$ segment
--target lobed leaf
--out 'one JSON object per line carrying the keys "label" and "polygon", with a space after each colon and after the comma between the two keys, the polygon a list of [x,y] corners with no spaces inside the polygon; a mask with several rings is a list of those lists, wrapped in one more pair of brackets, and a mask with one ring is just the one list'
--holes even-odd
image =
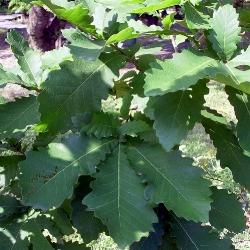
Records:
{"label": "lobed leaf", "polygon": [[209,184],[206,180],[202,179],[202,170],[192,166],[192,160],[187,158],[182,158],[181,153],[178,151],[165,152],[159,145],[155,145],[151,146],[143,143],[136,146],[131,146],[128,151],[128,156],[131,163],[138,172],[144,174],[149,184],[153,184],[153,189],[152,200],[155,204],[164,203],[169,210],[173,210],[176,214],[189,220],[200,221],[208,221],[208,213],[210,209],[210,195]]}
{"label": "lobed leaf", "polygon": [[115,142],[113,139],[100,141],[94,138],[89,138],[83,135],[71,134],[62,138],[61,142],[53,142],[48,145],[48,148],[42,148],[38,151],[31,151],[27,153],[26,160],[19,164],[21,173],[20,176],[20,186],[22,190],[22,195],[23,203],[27,205],[46,210],[51,208],[60,206],[65,199],[71,197],[75,183],[80,175],[87,175],[95,173],[95,167],[100,161],[105,159],[106,154],[110,152],[110,148]]}
{"label": "lobed leaf", "polygon": [[153,230],[152,225],[157,219],[153,211],[149,206],[144,198],[144,189],[139,178],[131,167],[125,152],[125,146],[119,144],[119,146],[102,166],[100,166],[100,172],[96,175],[96,179],[92,184],[93,191],[83,199],[83,203],[87,205],[89,210],[94,211],[95,215],[102,220],[102,221],[108,228],[111,236],[120,247],[123,248],[130,245],[135,241],[139,241],[141,237],[148,235],[148,232]]}

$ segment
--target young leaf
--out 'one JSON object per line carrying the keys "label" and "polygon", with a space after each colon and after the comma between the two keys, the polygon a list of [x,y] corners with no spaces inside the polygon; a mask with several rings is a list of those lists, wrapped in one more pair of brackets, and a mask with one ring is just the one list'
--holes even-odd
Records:
{"label": "young leaf", "polygon": [[34,207],[46,210],[47,209],[60,206],[64,200],[72,195],[74,185],[80,175],[84,175],[93,174],[95,171],[95,167],[100,161],[105,159],[107,153],[109,152],[114,140],[101,141],[94,138],[89,138],[83,135],[82,136],[71,134],[61,139],[61,142],[53,142],[48,145],[48,148],[42,148],[38,151],[31,151],[27,153],[26,160],[19,164],[21,171],[20,180],[20,184],[22,191],[23,203]]}
{"label": "young leaf", "polygon": [[139,36],[139,33],[136,33],[133,28],[129,27],[128,27],[115,34],[114,34],[108,38],[110,39],[107,40],[107,44],[119,43],[120,42],[131,39],[136,38]]}
{"label": "young leaf", "polygon": [[25,97],[21,99],[18,99],[14,102],[12,102],[0,105],[0,139],[12,137],[15,133],[20,132],[24,132],[27,126],[36,124],[39,122],[39,118],[40,116],[38,111],[39,105],[35,96],[28,96],[30,97]]}
{"label": "young leaf", "polygon": [[150,127],[145,121],[139,120],[132,120],[134,121],[129,121],[121,125],[121,128],[120,126],[119,130],[122,136],[123,135],[135,136],[139,133],[141,133],[145,132],[150,131]]}
{"label": "young leaf", "polygon": [[227,87],[226,89],[227,95],[228,93],[230,103],[233,105],[235,112],[236,117],[238,121],[236,128],[237,130],[237,136],[239,140],[239,143],[243,149],[250,152],[250,132],[248,128],[250,123],[250,96],[240,91],[235,90],[231,88]]}
{"label": "young leaf", "polygon": [[230,130],[223,124],[218,123],[213,121],[209,119],[203,119],[202,123],[206,131],[210,136],[212,140],[214,145],[217,149],[217,157],[220,161],[222,167],[227,167],[231,170],[233,174],[234,180],[249,189],[250,189],[249,177],[250,175],[250,170],[249,166],[250,162],[250,157],[246,155],[239,145],[236,137],[231,130]]}
{"label": "young leaf", "polygon": [[34,51],[29,47],[28,43],[21,35],[21,34],[16,31],[13,30],[7,34],[7,38],[6,40],[10,45],[13,53],[18,61],[18,63],[21,69],[27,78],[29,82],[25,83],[29,86],[39,86],[41,83],[42,77],[41,79],[42,73],[42,64],[41,57],[39,53]]}
{"label": "young leaf", "polygon": [[124,248],[135,241],[139,241],[141,237],[148,235],[148,232],[153,230],[152,223],[155,223],[157,219],[153,211],[149,206],[144,198],[144,189],[139,178],[131,167],[126,155],[124,145],[119,145],[118,147],[108,159],[100,168],[100,172],[96,176],[96,180],[93,182],[92,187],[93,191],[83,199],[83,203],[88,206],[89,210],[94,211],[95,215],[102,220],[102,221],[108,228],[111,236],[119,246],[119,247]]}
{"label": "young leaf", "polygon": [[180,249],[197,250],[211,250],[213,249],[228,250],[232,249],[232,244],[230,240],[226,239],[220,239],[218,234],[214,232],[210,232],[212,228],[211,227],[203,226],[199,225],[201,224],[185,221],[187,220],[180,219],[175,216],[173,216],[173,231],[177,239],[177,245],[178,245]]}
{"label": "young leaf", "polygon": [[209,214],[209,220],[212,226],[219,230],[223,230],[225,228],[231,231],[235,232],[239,232],[244,230],[246,225],[246,219],[244,215],[244,212],[240,203],[237,199],[236,195],[232,194],[227,194],[229,193],[225,190],[219,190],[213,187],[212,192],[212,197],[211,197],[213,201],[211,204],[211,210]]}
{"label": "young leaf", "polygon": [[155,204],[164,203],[167,208],[174,211],[177,215],[190,220],[199,221],[208,221],[208,213],[210,209],[210,195],[209,184],[206,180],[202,179],[202,170],[192,166],[192,160],[188,158],[183,158],[179,151],[166,152],[158,145],[151,146],[147,144],[141,144],[137,146],[131,146],[128,151],[129,159],[136,170],[145,175],[149,183],[153,185],[154,187],[152,198]]}
{"label": "young leaf", "polygon": [[103,62],[99,60],[95,61],[84,61],[76,59],[72,62],[65,62],[61,64],[61,70],[55,71],[50,73],[49,77],[42,86],[44,88],[43,92],[39,95],[38,99],[40,103],[41,121],[40,127],[44,130],[57,131],[63,129],[69,125],[71,121],[71,116],[79,113],[99,111],[101,107],[101,100],[107,98],[108,94],[108,89],[112,87],[114,74],[107,66],[111,61],[116,63],[115,67],[121,65],[122,58],[118,56],[112,56],[105,59]]}
{"label": "young leaf", "polygon": [[186,50],[181,53],[174,55],[173,59],[169,59],[164,61],[157,61],[157,63],[151,63],[151,69],[146,71],[146,75],[144,88],[146,96],[153,96],[162,95],[169,92],[174,92],[180,90],[184,90],[192,85],[196,84],[198,80],[206,77],[213,74],[217,65],[216,60],[210,57],[204,55],[197,52],[193,52],[189,50]]}
{"label": "young leaf", "polygon": [[213,47],[219,56],[222,60],[227,61],[232,57],[234,53],[237,48],[237,44],[240,40],[240,30],[238,18],[238,15],[232,5],[225,5],[220,7],[215,11],[211,20],[211,25],[212,29],[210,33],[208,38],[212,43]]}
{"label": "young leaf", "polygon": [[203,82],[200,82],[191,89],[166,94],[160,97],[156,97],[153,103],[154,115],[154,129],[156,130],[156,134],[162,146],[168,151],[181,142],[187,135],[188,131],[192,129],[195,123],[199,120],[201,111],[204,101],[204,95],[208,93],[208,90]]}
{"label": "young leaf", "polygon": [[82,130],[83,131],[89,135],[94,135],[98,138],[109,137],[116,135],[117,133],[118,128],[120,124],[118,117],[116,117],[110,114],[106,113],[98,112],[100,113],[94,113],[91,120],[88,124],[83,125]]}

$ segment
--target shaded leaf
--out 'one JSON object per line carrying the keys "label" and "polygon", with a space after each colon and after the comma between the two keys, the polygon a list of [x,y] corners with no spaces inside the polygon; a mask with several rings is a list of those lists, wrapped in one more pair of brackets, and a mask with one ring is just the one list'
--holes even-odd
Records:
{"label": "shaded leaf", "polygon": [[108,89],[112,87],[114,74],[108,67],[107,64],[111,62],[116,63],[115,67],[120,67],[123,58],[119,57],[112,57],[106,58],[103,62],[98,60],[96,61],[84,61],[76,59],[72,62],[65,62],[60,65],[61,69],[50,73],[49,77],[42,86],[44,90],[38,97],[40,104],[41,119],[40,130],[46,130],[55,131],[62,130],[71,124],[71,117],[79,113],[100,111],[101,105],[101,100],[107,98],[108,94]]}
{"label": "shaded leaf", "polygon": [[[72,195],[74,185],[80,175],[87,175],[95,173],[95,167],[100,161],[105,159],[107,153],[109,152],[114,140],[103,141],[93,138],[89,138],[83,135],[81,136],[72,134],[62,138],[61,142],[53,142],[48,145],[48,148],[42,148],[38,151],[31,151],[27,153],[26,160],[19,164],[21,172],[20,179],[20,186],[22,190],[23,202],[24,204],[32,206],[35,208],[47,209],[61,205],[63,201]],[[51,195],[53,195],[53,199],[51,199]]]}
{"label": "shaded leaf", "polygon": [[250,96],[240,91],[235,90],[231,88],[227,87],[226,90],[227,95],[228,94],[230,103],[233,105],[236,117],[238,121],[237,126],[236,124],[237,136],[239,140],[239,143],[243,149],[250,152],[250,132],[248,129],[250,122]]}
{"label": "shaded leaf", "polygon": [[106,113],[98,112],[100,113],[94,113],[90,122],[89,123],[82,126],[82,131],[89,135],[94,135],[98,138],[109,137],[113,136],[117,134],[117,130],[120,124],[118,118],[110,114]]}
{"label": "shaded leaf", "polygon": [[163,96],[155,98],[153,105],[154,113],[154,129],[156,130],[156,134],[160,142],[164,148],[168,151],[176,145],[180,143],[187,135],[188,131],[192,129],[194,125],[200,118],[200,113],[203,106],[204,100],[204,95],[208,93],[208,90],[203,82],[199,82],[198,84],[193,87],[193,89],[189,89],[185,91],[178,91],[174,93],[168,93]]}
{"label": "shaded leaf", "polygon": [[167,208],[174,211],[177,215],[190,220],[199,221],[208,221],[208,213],[210,209],[210,193],[208,181],[202,179],[202,170],[192,166],[192,160],[188,158],[183,158],[179,151],[166,152],[158,145],[151,146],[146,144],[141,144],[139,145],[130,147],[128,153],[129,159],[136,170],[145,175],[149,183],[154,186],[152,197],[153,202],[157,204],[164,203]]}
{"label": "shaded leaf", "polygon": [[24,132],[27,126],[32,125],[33,125],[39,122],[39,118],[40,116],[38,110],[39,105],[35,96],[28,96],[30,97],[25,97],[21,99],[17,99],[15,102],[11,102],[4,104],[0,105],[0,139],[12,137],[15,133],[20,132]]}
{"label": "shaded leaf", "polygon": [[95,215],[102,220],[102,222],[109,228],[110,235],[121,248],[128,246],[135,241],[139,241],[141,237],[148,235],[148,232],[153,230],[152,225],[157,219],[152,210],[144,199],[144,189],[139,178],[131,167],[126,155],[124,146],[120,145],[118,147],[108,159],[100,168],[100,172],[96,175],[96,179],[92,184],[92,192],[84,198],[83,203],[87,205],[89,210],[94,211]]}
{"label": "shaded leaf", "polygon": [[223,230],[225,228],[231,231],[235,232],[239,232],[244,230],[246,225],[246,219],[244,215],[244,212],[240,203],[237,199],[236,195],[232,194],[227,194],[229,193],[225,190],[219,190],[213,187],[212,192],[212,197],[211,197],[213,201],[211,204],[211,210],[209,214],[209,220],[212,226],[219,230]]}
{"label": "shaded leaf", "polygon": [[208,250],[219,249],[224,250],[228,250],[232,249],[232,244],[230,240],[226,239],[220,240],[219,235],[214,232],[210,232],[212,228],[211,227],[203,226],[199,225],[201,224],[185,221],[187,220],[180,219],[175,216],[174,215],[173,223],[174,221],[173,227],[173,231],[177,239],[177,245],[178,245],[180,249],[191,250],[204,249]]}
{"label": "shaded leaf", "polygon": [[250,163],[250,158],[244,152],[239,145],[236,137],[231,130],[227,128],[224,124],[220,124],[209,119],[203,119],[202,123],[213,142],[214,145],[217,149],[217,159],[219,159],[222,167],[228,167],[232,172],[234,180],[249,189],[250,189],[250,185],[249,181],[250,171],[249,165]]}

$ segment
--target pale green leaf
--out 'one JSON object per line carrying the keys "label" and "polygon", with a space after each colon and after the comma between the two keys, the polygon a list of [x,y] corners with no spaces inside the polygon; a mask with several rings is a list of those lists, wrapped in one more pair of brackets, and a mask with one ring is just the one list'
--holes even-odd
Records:
{"label": "pale green leaf", "polygon": [[159,2],[158,0],[147,0],[143,3],[147,6],[140,8],[135,9],[131,12],[140,14],[157,11],[158,10],[165,9],[172,6],[180,4],[181,0],[163,0]]}
{"label": "pale green leaf", "polygon": [[102,220],[102,221],[108,228],[111,236],[122,249],[136,241],[139,241],[141,237],[148,235],[148,232],[153,230],[152,223],[155,223],[157,219],[156,216],[144,198],[144,189],[139,178],[131,167],[126,155],[124,145],[119,145],[119,146],[108,159],[105,163],[100,166],[100,172],[96,175],[96,179],[92,184],[92,192],[84,198],[83,203],[88,206],[89,210],[94,211],[95,215]]}
{"label": "pale green leaf", "polygon": [[0,86],[7,83],[11,83],[24,84],[21,78],[13,73],[8,71],[3,68],[1,64],[0,65]]}
{"label": "pale green leaf", "polygon": [[169,59],[164,61],[159,61],[151,63],[151,69],[146,71],[145,86],[144,84],[145,95],[150,96],[162,95],[169,92],[174,92],[178,90],[182,90],[186,89],[192,85],[196,84],[199,79],[205,78],[210,75],[213,75],[216,68],[218,64],[215,59],[212,58],[197,52],[193,52],[189,50],[186,50],[179,54],[174,54],[173,59]]}
{"label": "pale green leaf", "polygon": [[129,159],[136,170],[146,176],[148,183],[153,185],[153,190],[152,199],[155,204],[164,203],[166,207],[177,215],[185,218],[189,220],[206,222],[208,219],[208,215],[210,208],[210,197],[209,182],[202,178],[202,170],[196,167],[192,166],[192,160],[188,158],[183,158],[180,152],[178,151],[165,152],[159,145],[155,145],[151,146],[146,144],[142,144],[137,146],[130,146],[128,153]]}
{"label": "pale green leaf", "polygon": [[91,40],[87,37],[84,34],[84,33],[78,30],[72,28],[70,29],[64,29],[62,32],[63,35],[70,43],[69,47],[71,52],[75,57],[87,60],[96,60],[104,49],[105,43],[105,41],[101,40]]}
{"label": "pale green leaf", "polygon": [[7,34],[7,38],[6,41],[10,44],[12,51],[17,59],[20,67],[23,72],[26,76],[29,81],[25,84],[32,86],[32,85],[37,86],[39,86],[41,82],[42,78],[41,79],[42,73],[42,64],[41,57],[39,53],[32,50],[29,46],[27,41],[25,41],[23,37],[18,32],[13,30]]}
{"label": "pale green leaf", "polygon": [[233,67],[243,66],[245,65],[250,67],[250,46],[248,46],[248,48],[239,55],[235,57],[231,60],[228,62],[228,66],[229,65]]}
{"label": "pale green leaf", "polygon": [[42,148],[38,151],[31,151],[27,153],[26,160],[19,164],[21,172],[20,179],[20,186],[22,190],[22,199],[24,204],[46,210],[50,208],[60,206],[64,200],[71,197],[75,183],[80,175],[87,175],[95,173],[95,167],[100,161],[105,159],[107,153],[109,152],[114,140],[110,140],[102,141],[82,135],[82,136],[71,134],[61,139],[61,142],[53,142],[48,145],[48,148]]}
{"label": "pale green leaf", "polygon": [[213,17],[211,20],[211,25],[212,29],[210,33],[208,38],[212,43],[213,47],[221,59],[228,61],[232,57],[234,53],[237,48],[237,44],[240,40],[240,30],[238,18],[238,15],[232,5],[225,5],[218,8],[218,10],[214,11]]}
{"label": "pale green leaf", "polygon": [[70,54],[70,50],[66,47],[60,47],[60,48],[49,51],[46,52],[41,55],[42,65],[42,69],[48,71],[59,69],[59,65],[64,61],[68,60],[72,60],[72,55]]}

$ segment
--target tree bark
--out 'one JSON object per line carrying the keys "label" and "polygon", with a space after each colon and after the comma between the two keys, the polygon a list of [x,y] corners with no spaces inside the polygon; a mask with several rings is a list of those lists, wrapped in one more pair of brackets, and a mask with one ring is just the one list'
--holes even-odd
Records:
{"label": "tree bark", "polygon": [[56,48],[56,41],[57,41],[60,35],[60,30],[65,26],[65,22],[60,20],[56,17],[54,17],[51,13],[47,11],[43,8],[38,6],[33,6],[29,12],[28,31],[31,47],[44,51],[48,51]]}

